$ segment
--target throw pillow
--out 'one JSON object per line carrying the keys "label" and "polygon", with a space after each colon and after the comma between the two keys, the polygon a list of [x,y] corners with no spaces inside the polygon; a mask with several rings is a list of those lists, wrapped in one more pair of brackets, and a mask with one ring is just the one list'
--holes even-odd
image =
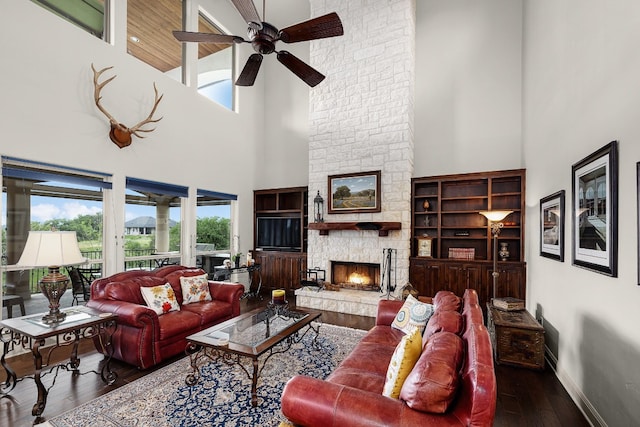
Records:
{"label": "throw pillow", "polygon": [[437,332],[427,342],[418,361],[403,383],[399,397],[411,408],[422,412],[443,413],[447,411],[451,403],[455,399],[459,382],[459,372],[465,357],[463,340],[457,335],[449,332]]}
{"label": "throw pillow", "polygon": [[415,327],[410,334],[404,335],[396,347],[388,366],[386,378],[382,395],[396,399],[399,398],[403,383],[420,357],[422,346],[422,337],[420,329]]}
{"label": "throw pillow", "polygon": [[159,315],[167,313],[171,311],[179,311],[180,307],[178,303],[173,289],[169,283],[165,283],[164,285],[149,287],[140,287],[140,290],[145,301],[148,307],[155,311]]}
{"label": "throw pillow", "polygon": [[206,273],[202,275],[186,277],[180,277],[181,288],[183,297],[183,305],[184,305],[196,302],[207,301],[211,301],[212,299],[209,289],[207,274]]}
{"label": "throw pillow", "polygon": [[434,309],[432,304],[422,303],[411,295],[409,295],[393,321],[391,326],[406,333],[410,333],[414,328],[418,327],[421,333],[422,333],[429,319],[433,313]]}

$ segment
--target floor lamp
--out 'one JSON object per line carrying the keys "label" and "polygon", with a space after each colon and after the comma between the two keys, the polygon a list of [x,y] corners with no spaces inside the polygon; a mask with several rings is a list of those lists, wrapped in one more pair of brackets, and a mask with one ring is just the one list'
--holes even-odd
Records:
{"label": "floor lamp", "polygon": [[513,212],[509,210],[493,210],[491,211],[479,211],[479,213],[488,219],[491,225],[491,231],[493,238],[493,267],[492,276],[493,280],[492,303],[496,296],[497,281],[499,274],[497,267],[497,239],[504,224],[502,222],[507,216]]}

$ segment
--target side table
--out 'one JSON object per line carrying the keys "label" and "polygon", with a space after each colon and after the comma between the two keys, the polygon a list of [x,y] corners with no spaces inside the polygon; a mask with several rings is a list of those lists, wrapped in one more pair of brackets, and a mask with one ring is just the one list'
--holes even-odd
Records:
{"label": "side table", "polygon": [[[111,338],[117,327],[116,321],[117,315],[110,313],[105,313],[83,306],[61,310],[67,313],[66,319],[61,323],[54,325],[44,324],[41,320],[44,313],[9,319],[0,322],[0,340],[3,344],[3,353],[0,359],[0,364],[6,372],[6,381],[0,385],[0,397],[7,395],[13,390],[18,382],[26,378],[33,378],[38,392],[37,400],[32,409],[32,415],[38,417],[43,413],[46,406],[49,389],[55,384],[55,379],[60,369],[71,371],[79,375],[80,360],[78,356],[78,348],[81,338],[89,338],[98,337],[107,359],[100,372],[90,371],[100,375],[103,381],[110,386],[117,380],[117,374],[110,369],[110,362],[113,351],[111,344]],[[35,370],[34,374],[18,378],[6,359],[7,353],[15,348],[22,348],[30,351],[33,356]],[[50,365],[51,357],[55,349],[71,345],[71,354],[68,362]],[[48,388],[43,385],[42,377],[55,371],[54,379]],[[53,345],[44,347],[48,338],[55,339]]]}
{"label": "side table", "polygon": [[542,370],[544,366],[544,329],[527,310],[511,311],[504,311],[497,308],[488,301],[487,306],[488,319],[488,329],[491,337],[496,363]]}
{"label": "side table", "polygon": [[[241,299],[250,298],[260,298],[261,300],[260,292],[262,284],[261,265],[256,263],[249,266],[234,267],[218,266],[214,267],[214,272],[212,276],[212,280],[226,280],[230,277],[231,273],[247,273],[249,282],[244,294],[241,297]],[[253,288],[254,283],[253,276],[254,272],[256,272],[258,276],[258,281],[255,291]]]}

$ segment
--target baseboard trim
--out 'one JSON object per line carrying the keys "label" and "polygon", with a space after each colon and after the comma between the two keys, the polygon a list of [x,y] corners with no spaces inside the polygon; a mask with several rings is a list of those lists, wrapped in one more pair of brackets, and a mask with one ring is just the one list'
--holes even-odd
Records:
{"label": "baseboard trim", "polygon": [[545,358],[550,367],[554,372],[556,376],[590,424],[595,427],[608,427],[607,423],[602,418],[594,407],[583,393],[581,389],[576,385],[572,379],[564,370],[558,369],[558,361],[547,346],[545,346]]}

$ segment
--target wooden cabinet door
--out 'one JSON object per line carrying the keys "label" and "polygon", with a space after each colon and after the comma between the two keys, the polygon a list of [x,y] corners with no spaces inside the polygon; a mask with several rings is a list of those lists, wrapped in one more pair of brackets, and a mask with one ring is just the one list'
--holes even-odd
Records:
{"label": "wooden cabinet door", "polygon": [[[496,282],[495,297],[512,297],[521,299],[525,299],[525,269],[524,265],[519,263],[513,264],[499,264],[497,265],[499,275]],[[487,266],[485,275],[488,285],[488,292],[486,301],[489,301],[493,296],[493,278],[492,274],[493,270],[493,266]]]}
{"label": "wooden cabinet door", "polygon": [[307,269],[306,257],[306,253],[268,252],[263,252],[257,251],[254,256],[257,263],[261,264],[262,287],[266,290],[279,289],[285,289],[288,295],[292,295],[294,290],[300,288],[300,272]]}
{"label": "wooden cabinet door", "polygon": [[451,291],[462,298],[467,288],[474,289],[478,292],[479,299],[482,301],[483,295],[486,294],[486,283],[483,279],[483,265],[472,263],[451,263],[447,262],[441,267],[444,271],[444,280],[441,281],[439,288]]}
{"label": "wooden cabinet door", "polygon": [[411,283],[421,296],[434,296],[437,291],[440,290],[441,274],[441,265],[437,262],[426,260],[413,260],[410,265],[409,279]]}
{"label": "wooden cabinet door", "polygon": [[457,295],[462,295],[467,282],[467,273],[463,263],[445,263],[442,267],[443,277],[440,283],[440,289],[438,289],[451,291]]}

